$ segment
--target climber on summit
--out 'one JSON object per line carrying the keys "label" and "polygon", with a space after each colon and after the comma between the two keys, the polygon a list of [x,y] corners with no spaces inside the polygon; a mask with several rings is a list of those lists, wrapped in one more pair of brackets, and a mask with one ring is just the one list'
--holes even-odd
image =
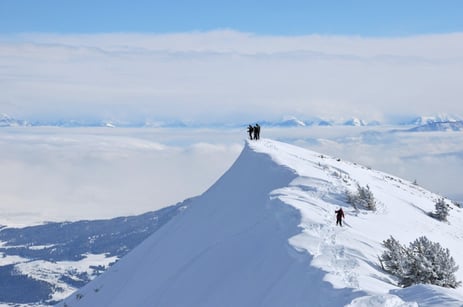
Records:
{"label": "climber on summit", "polygon": [[344,217],[344,213],[342,209],[342,208],[337,209],[339,210],[335,210],[336,218],[336,225],[338,225],[342,226],[342,220]]}
{"label": "climber on summit", "polygon": [[254,133],[254,138],[255,140],[259,140],[260,138],[260,125],[256,123],[256,124],[253,129]]}
{"label": "climber on summit", "polygon": [[249,133],[249,137],[251,141],[253,138],[254,127],[252,125],[248,125],[248,127],[247,132]]}

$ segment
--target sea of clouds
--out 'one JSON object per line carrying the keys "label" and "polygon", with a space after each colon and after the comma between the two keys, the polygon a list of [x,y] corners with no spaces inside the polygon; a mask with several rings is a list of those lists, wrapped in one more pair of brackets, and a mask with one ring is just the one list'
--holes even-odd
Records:
{"label": "sea of clouds", "polygon": [[[3,128],[0,132],[0,196],[1,224],[12,225],[25,225],[51,221],[107,218],[117,216],[138,214],[158,209],[200,194],[213,184],[232,164],[242,150],[246,137],[245,126],[241,129],[133,128],[68,128],[46,127]],[[269,128],[263,127],[262,137],[275,139],[295,144],[334,157],[358,163],[396,175],[417,183],[431,190],[456,199],[463,199],[460,187],[463,171],[463,134],[459,132],[439,132],[425,133],[393,132],[393,127],[333,127]]]}

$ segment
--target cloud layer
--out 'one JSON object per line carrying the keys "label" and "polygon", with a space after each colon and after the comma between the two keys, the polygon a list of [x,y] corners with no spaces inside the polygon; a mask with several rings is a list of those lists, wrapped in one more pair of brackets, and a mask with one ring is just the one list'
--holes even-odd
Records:
{"label": "cloud layer", "polygon": [[[4,128],[0,136],[0,167],[2,175],[0,179],[0,187],[2,219],[0,223],[19,224],[42,221],[108,218],[116,216],[137,214],[158,209],[178,202],[201,193],[211,186],[232,163],[240,152],[242,145],[238,143],[206,144],[197,140],[203,133],[185,132],[181,134],[165,130],[72,129],[34,128],[30,130]],[[214,139],[220,135],[211,132],[208,139]]]}
{"label": "cloud layer", "polygon": [[[16,128],[2,128],[0,132],[0,197],[1,224],[18,225],[56,220],[93,219],[135,214],[155,210],[203,193],[233,164],[244,144],[246,130],[164,129],[141,128],[137,129],[20,127]],[[320,127],[283,129],[263,127],[262,137],[286,141],[337,158],[359,163],[413,181],[434,192],[462,201],[461,185],[463,170],[463,134],[458,132],[415,133],[391,132],[386,128],[346,127]]]}
{"label": "cloud layer", "polygon": [[463,92],[459,80],[463,79],[463,33],[395,38],[368,38],[344,36],[263,36],[231,31],[213,31],[161,35],[128,33],[81,35],[39,34],[7,35],[0,36],[0,111],[28,117],[76,118],[93,117],[108,119],[177,119],[187,121],[214,122],[279,118],[285,115],[349,118],[353,116],[382,120],[394,114],[433,114],[438,113],[463,114],[463,106],[460,102]]}

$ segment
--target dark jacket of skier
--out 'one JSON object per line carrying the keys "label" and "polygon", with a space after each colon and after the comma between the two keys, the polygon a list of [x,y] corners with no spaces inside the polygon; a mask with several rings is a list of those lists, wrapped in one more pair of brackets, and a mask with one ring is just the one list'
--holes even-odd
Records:
{"label": "dark jacket of skier", "polygon": [[258,124],[257,123],[254,127],[254,139],[256,140],[260,139],[260,125]]}
{"label": "dark jacket of skier", "polygon": [[344,213],[342,209],[343,208],[339,208],[341,209],[335,210],[336,218],[336,225],[338,225],[342,226],[342,220],[344,217]]}
{"label": "dark jacket of skier", "polygon": [[247,132],[249,133],[249,137],[252,141],[253,137],[254,127],[252,125],[248,125]]}

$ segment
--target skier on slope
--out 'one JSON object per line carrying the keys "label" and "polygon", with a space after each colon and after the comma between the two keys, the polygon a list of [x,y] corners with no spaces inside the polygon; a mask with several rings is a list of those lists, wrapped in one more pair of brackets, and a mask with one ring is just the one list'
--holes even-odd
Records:
{"label": "skier on slope", "polygon": [[339,210],[335,210],[336,218],[336,225],[338,225],[342,226],[342,220],[344,217],[344,213],[342,209],[342,208],[337,209]]}

